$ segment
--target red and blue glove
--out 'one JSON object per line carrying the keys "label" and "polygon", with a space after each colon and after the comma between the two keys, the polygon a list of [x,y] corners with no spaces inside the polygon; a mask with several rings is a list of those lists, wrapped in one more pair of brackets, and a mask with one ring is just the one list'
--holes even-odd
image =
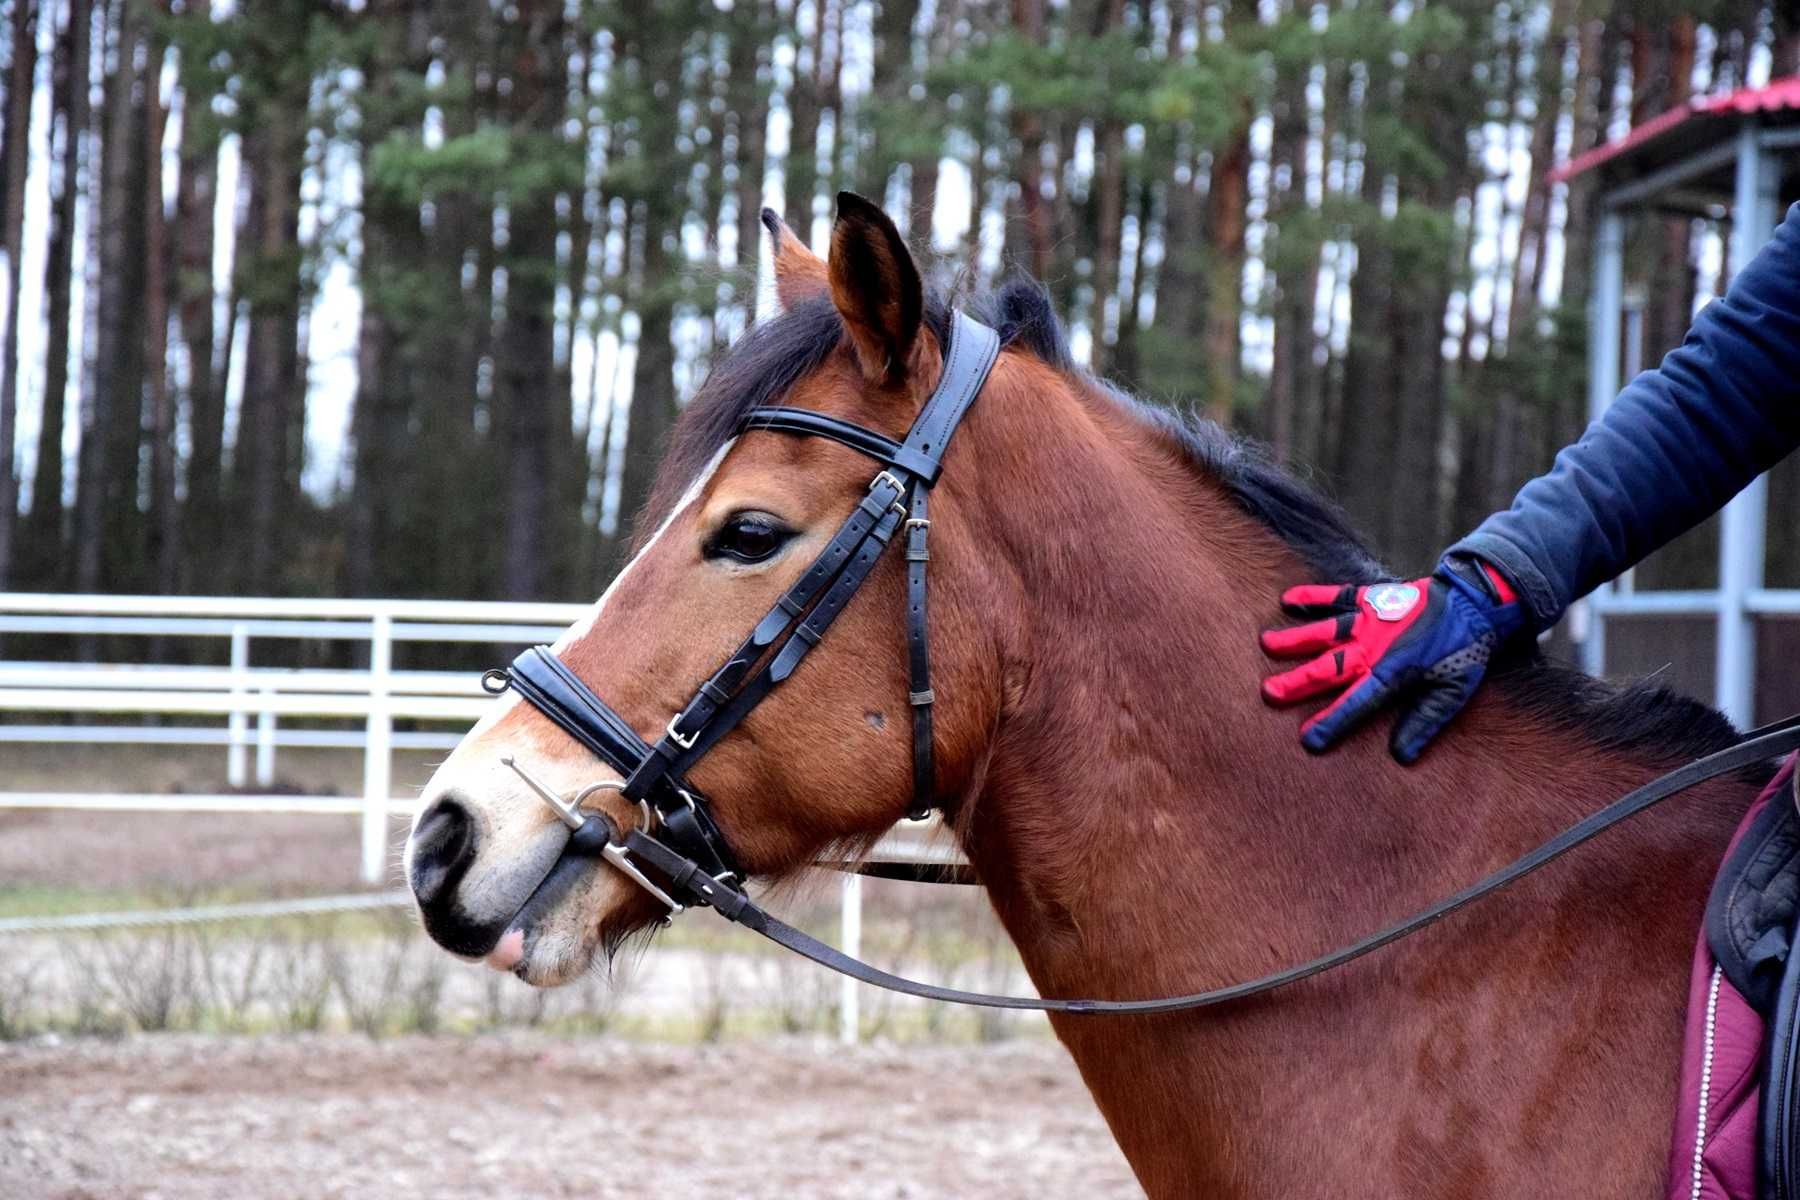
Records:
{"label": "red and blue glove", "polygon": [[1334,692],[1342,694],[1301,726],[1301,741],[1310,752],[1324,752],[1389,703],[1411,700],[1410,708],[1396,721],[1390,743],[1393,756],[1404,765],[1412,763],[1470,699],[1482,681],[1494,649],[1524,626],[1525,612],[1513,587],[1490,564],[1470,557],[1445,558],[1432,575],[1420,579],[1363,586],[1305,585],[1288,589],[1282,596],[1282,607],[1293,616],[1321,618],[1307,624],[1262,632],[1261,645],[1269,655],[1284,658],[1317,655],[1302,665],[1264,679],[1261,691],[1269,703],[1283,705]]}

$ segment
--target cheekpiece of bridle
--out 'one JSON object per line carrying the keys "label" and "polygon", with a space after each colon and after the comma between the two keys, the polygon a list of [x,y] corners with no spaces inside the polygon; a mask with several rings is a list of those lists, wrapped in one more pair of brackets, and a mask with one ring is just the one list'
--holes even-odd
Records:
{"label": "cheekpiece of bridle", "polygon": [[[598,859],[615,868],[675,913],[702,905],[826,967],[869,984],[920,998],[988,1007],[1074,1013],[1148,1014],[1194,1009],[1249,998],[1330,970],[1394,942],[1523,877],[1612,826],[1698,783],[1800,747],[1800,716],[1754,730],[1738,743],[1652,780],[1461,891],[1370,935],[1309,961],[1245,982],[1184,995],[1144,999],[1053,999],[968,992],[900,977],[846,955],[769,914],[746,895],[744,872],[712,813],[709,799],[685,779],[691,768],[797,668],[858,591],[897,532],[904,531],[913,787],[909,816],[924,818],[936,804],[926,603],[930,491],[941,473],[944,450],[997,360],[1000,338],[991,328],[955,311],[941,379],[903,441],[818,412],[785,407],[756,408],[742,420],[737,433],[763,431],[828,438],[870,457],[880,465],[866,493],[821,553],[728,658],[672,717],[654,744],[646,741],[544,645],[525,650],[508,667],[482,676],[488,692],[514,691],[620,774],[622,781],[596,782],[567,801],[510,757],[504,760],[572,831],[565,853]],[[930,882],[974,882],[965,868],[863,863],[862,873]],[[619,831],[603,813],[581,807],[588,796],[614,790],[640,810],[638,827]]]}

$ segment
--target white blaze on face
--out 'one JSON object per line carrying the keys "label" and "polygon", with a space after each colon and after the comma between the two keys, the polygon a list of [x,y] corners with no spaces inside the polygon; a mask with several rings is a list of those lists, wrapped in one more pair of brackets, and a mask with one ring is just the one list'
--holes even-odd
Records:
{"label": "white blaze on face", "polygon": [[[726,441],[697,475],[644,546],[613,579],[588,614],[573,624],[551,647],[552,653],[559,655],[572,644],[589,634],[600,618],[608,602],[635,565],[647,555],[677,518],[698,498],[735,442],[735,438]],[[515,692],[508,691],[470,731],[464,740],[482,735],[521,700]]]}

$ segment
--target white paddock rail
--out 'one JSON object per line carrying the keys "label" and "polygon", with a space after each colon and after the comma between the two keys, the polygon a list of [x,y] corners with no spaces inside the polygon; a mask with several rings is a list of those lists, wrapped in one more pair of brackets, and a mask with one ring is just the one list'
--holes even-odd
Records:
{"label": "white paddock rail", "polygon": [[[219,794],[0,792],[0,808],[176,812],[275,812],[361,815],[361,875],[371,885],[387,878],[389,817],[411,813],[413,801],[393,798],[391,753],[396,748],[449,748],[489,704],[475,672],[398,671],[392,667],[392,644],[404,640],[496,646],[477,661],[504,662],[520,646],[553,640],[588,610],[588,605],[494,602],[131,596],[0,593],[0,635],[26,633],[96,640],[118,635],[220,638],[227,642],[228,666],[216,667],[139,663],[0,662],[0,743],[224,745],[230,787],[247,789],[252,746],[259,786],[273,784],[276,746],[360,747],[364,750],[363,794],[352,798],[239,791]],[[368,671],[258,668],[251,663],[254,640],[324,639],[368,644]],[[961,861],[934,824],[899,828],[877,849],[884,858],[941,863]],[[844,877],[840,939],[846,953],[860,954],[861,879]],[[845,977],[840,1006],[840,1037],[854,1041],[858,1026],[858,984]],[[107,716],[218,717],[220,724],[144,725],[101,722]],[[282,728],[282,718],[357,718],[361,730]],[[437,729],[394,731],[395,720],[436,725]]]}
{"label": "white paddock rail", "polygon": [[[585,605],[486,602],[31,594],[0,594],[0,635],[26,633],[102,639],[112,635],[210,637],[228,642],[227,668],[191,668],[149,664],[0,663],[0,714],[212,716],[223,720],[229,785],[246,787],[251,717],[256,718],[257,779],[265,787],[272,783],[279,717],[358,719],[364,726],[353,742],[363,747],[362,874],[367,883],[379,882],[386,872],[396,719],[439,724],[440,731],[405,736],[405,745],[444,746],[479,716],[486,703],[473,675],[392,670],[393,642],[482,643],[510,648],[552,639],[587,610]],[[92,743],[104,741],[218,742],[219,728],[135,728],[114,723],[14,723],[0,725],[5,740]],[[251,667],[253,640],[322,639],[367,643],[369,667],[365,672],[282,670]],[[222,808],[224,799],[123,793],[70,799],[61,805],[168,811],[182,806]],[[317,798],[245,794],[236,807],[244,811],[340,811]],[[295,730],[286,735],[287,744],[346,744],[348,730]],[[43,807],[44,793],[0,794],[0,806]]]}

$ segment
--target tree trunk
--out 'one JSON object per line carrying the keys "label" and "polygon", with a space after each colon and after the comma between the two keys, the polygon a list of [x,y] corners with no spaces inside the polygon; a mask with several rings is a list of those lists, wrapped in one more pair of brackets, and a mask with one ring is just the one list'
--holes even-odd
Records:
{"label": "tree trunk", "polygon": [[1312,365],[1312,307],[1319,266],[1319,245],[1303,229],[1307,206],[1306,179],[1307,104],[1305,97],[1305,70],[1292,70],[1278,75],[1274,108],[1269,183],[1272,226],[1263,256],[1274,281],[1272,362],[1262,434],[1278,463],[1293,461],[1299,396]]}
{"label": "tree trunk", "polygon": [[[189,436],[186,506],[184,512],[184,587],[193,591],[218,578],[223,538],[223,495],[224,365],[215,361],[214,225],[216,204],[217,150],[211,143],[201,145],[190,108],[206,99],[190,92],[183,109],[188,128],[183,137],[175,216],[176,308],[185,359]],[[207,0],[193,7],[197,17],[206,18],[211,10]]]}
{"label": "tree trunk", "polygon": [[1388,325],[1393,345],[1387,362],[1391,373],[1386,384],[1396,416],[1393,457],[1385,473],[1388,489],[1383,549],[1398,563],[1426,566],[1446,535],[1438,522],[1441,483],[1437,457],[1445,417],[1444,390],[1443,321],[1451,285],[1452,263],[1447,254],[1443,260],[1419,263],[1416,270],[1395,273],[1406,284],[1390,288],[1391,315]]}
{"label": "tree trunk", "polygon": [[737,237],[736,262],[746,276],[746,288],[753,289],[763,231],[760,220],[766,171],[766,129],[769,117],[770,89],[765,77],[770,67],[765,10],[766,0],[741,0],[733,15],[743,12],[732,28],[732,74],[731,88],[736,125],[737,157],[736,205]]}
{"label": "tree trunk", "polygon": [[18,503],[15,446],[18,380],[18,311],[21,287],[26,176],[29,163],[29,127],[36,72],[38,6],[35,0],[12,0],[12,42],[4,122],[4,185],[0,189],[0,218],[4,227],[4,246],[7,258],[7,298],[4,331],[0,335],[0,591],[9,586]]}
{"label": "tree trunk", "polygon": [[1550,187],[1547,176],[1553,165],[1554,138],[1563,112],[1559,101],[1575,0],[1552,0],[1545,42],[1539,52],[1538,70],[1529,89],[1535,104],[1529,148],[1529,181],[1520,219],[1519,247],[1511,283],[1508,326],[1509,346],[1524,345],[1533,334],[1546,262]]}
{"label": "tree trunk", "polygon": [[[919,246],[931,246],[944,146],[939,139],[939,132],[945,127],[947,114],[939,98],[929,93],[917,108],[919,122],[934,132],[928,144],[914,150],[910,161],[912,230]],[[924,60],[929,64],[946,61],[954,54],[958,27],[969,18],[964,0],[938,0],[932,7],[931,25],[924,36]]]}
{"label": "tree trunk", "polygon": [[238,258],[237,289],[248,301],[243,392],[233,463],[234,502],[241,514],[241,543],[237,555],[243,587],[254,593],[268,593],[281,586],[280,568],[294,557],[297,482],[303,458],[305,368],[300,346],[303,251],[298,238],[299,192],[309,119],[310,72],[305,67],[313,10],[302,0],[286,0],[279,15],[256,27],[250,57],[253,72],[268,81],[251,112],[241,154],[250,186]]}
{"label": "tree trunk", "polygon": [[1156,351],[1146,356],[1146,381],[1155,393],[1190,398],[1202,387],[1203,347],[1207,301],[1204,197],[1199,187],[1200,165],[1190,148],[1176,146],[1165,183],[1164,252],[1159,270],[1152,343]]}
{"label": "tree trunk", "polygon": [[985,159],[990,140],[997,140],[1004,144],[1004,139],[995,135],[996,122],[990,104],[990,97],[986,88],[978,88],[969,100],[972,110],[972,127],[975,133],[974,143],[971,147],[969,211],[963,249],[966,262],[972,266],[978,264],[982,242],[990,172]]}
{"label": "tree trunk", "polygon": [[[621,518],[637,518],[650,490],[656,465],[676,416],[673,376],[674,356],[671,335],[673,307],[666,288],[651,287],[640,298],[637,305],[640,324],[619,500]],[[662,279],[671,266],[664,245],[665,229],[654,219],[644,222],[643,276],[646,281]]]}
{"label": "tree trunk", "polygon": [[162,41],[151,33],[148,43],[145,83],[143,244],[145,252],[144,333],[144,367],[150,423],[150,510],[149,547],[155,588],[160,594],[169,595],[177,590],[177,569],[180,558],[180,529],[176,504],[175,467],[175,421],[168,379],[167,346],[170,301],[162,166],[164,134],[169,110],[160,97],[160,82],[163,53]]}
{"label": "tree trunk", "polygon": [[[568,446],[556,444],[554,412],[567,411],[568,393],[557,394],[550,369],[553,348],[556,195],[542,188],[532,193],[509,197],[509,237],[501,260],[507,271],[506,311],[497,346],[495,405],[506,442],[504,592],[511,599],[542,599],[560,573],[550,556],[557,548],[550,543],[551,498],[557,474],[556,459]],[[503,46],[511,50],[511,88],[502,104],[516,131],[530,130],[547,141],[555,139],[562,122],[567,62],[562,53],[563,16],[560,0],[520,5],[512,30],[502,25]]]}
{"label": "tree trunk", "polygon": [[1397,418],[1396,397],[1392,394],[1391,339],[1383,325],[1391,310],[1392,260],[1388,234],[1380,229],[1359,235],[1357,266],[1350,284],[1351,327],[1343,370],[1341,413],[1338,424],[1337,493],[1358,526],[1384,545],[1390,493],[1398,487],[1411,488],[1413,481],[1399,482],[1392,471]]}
{"label": "tree trunk", "polygon": [[112,32],[110,52],[102,51],[116,67],[107,76],[103,96],[97,219],[93,224],[98,248],[98,295],[91,393],[84,396],[75,535],[77,589],[86,592],[133,586],[127,570],[132,563],[141,419],[141,311],[134,299],[142,294],[143,258],[139,241],[144,225],[135,218],[142,200],[142,137],[137,135],[138,110],[133,98],[138,75],[133,66],[139,33],[135,6],[120,0],[109,0],[103,28]]}
{"label": "tree trunk", "polygon": [[[1024,239],[1022,254],[1029,272],[1038,279],[1052,284],[1051,264],[1053,247],[1051,214],[1044,194],[1043,153],[1045,130],[1041,114],[1023,109],[1015,100],[1011,118],[1012,133],[1018,145],[1017,172],[1020,208],[1017,234]],[[1035,46],[1042,46],[1045,37],[1043,0],[1011,0],[1014,27],[1018,35]],[[1008,242],[1014,242],[1014,223],[1008,221]]]}
{"label": "tree trunk", "polygon": [[52,85],[52,124],[62,132],[60,145],[52,137],[52,153],[57,155],[44,281],[48,320],[43,411],[39,432],[31,511],[24,533],[34,586],[55,589],[68,585],[64,553],[64,460],[63,441],[69,373],[72,279],[76,203],[80,193],[82,152],[89,116],[88,92],[92,11],[90,0],[69,0],[68,24],[56,44]]}
{"label": "tree trunk", "polygon": [[1250,155],[1248,122],[1244,123],[1215,157],[1207,200],[1208,262],[1209,283],[1204,340],[1206,359],[1206,409],[1209,417],[1223,426],[1230,427],[1239,367],[1240,292],[1246,229],[1246,209]]}
{"label": "tree trunk", "polygon": [[300,137],[304,130],[304,108],[292,105],[293,96],[270,98],[267,114],[243,144],[251,194],[246,208],[247,260],[240,260],[241,290],[250,297],[243,394],[233,471],[244,511],[243,540],[238,557],[244,587],[254,594],[267,594],[277,585],[276,569],[290,536],[285,526],[291,499],[287,493],[289,438],[300,383],[298,341],[300,289],[297,231]]}
{"label": "tree trunk", "polygon": [[[860,189],[879,204],[886,204],[893,173],[903,158],[894,147],[902,132],[916,136],[920,123],[908,97],[912,75],[912,33],[919,9],[919,0],[879,0],[873,24],[873,52],[870,106],[873,119],[866,122],[856,177]],[[914,209],[911,196],[903,195],[895,210],[906,230]]]}
{"label": "tree trunk", "polygon": [[[1117,328],[1110,328],[1109,313],[1115,313],[1120,274],[1125,182],[1124,155],[1124,122],[1110,117],[1099,122],[1095,141],[1097,158],[1094,203],[1096,222],[1096,244],[1093,258],[1090,365],[1097,375],[1107,373],[1111,342],[1117,338]],[[1123,26],[1124,0],[1106,0],[1102,10],[1101,28],[1096,31],[1101,37]]]}
{"label": "tree trunk", "polygon": [[794,70],[794,80],[788,99],[791,116],[788,149],[783,168],[786,221],[803,241],[811,241],[813,206],[819,178],[817,144],[822,105],[821,96],[823,76],[828,64],[827,41],[830,36],[828,0],[811,0],[812,30],[807,55],[797,55]]}
{"label": "tree trunk", "polygon": [[1117,342],[1111,357],[1112,376],[1128,386],[1134,386],[1141,373],[1140,311],[1143,298],[1148,289],[1147,275],[1149,270],[1146,252],[1152,238],[1155,190],[1149,178],[1137,178],[1134,185],[1136,199],[1135,218],[1137,237],[1132,258],[1132,272],[1130,285],[1120,307]]}
{"label": "tree trunk", "polygon": [[[1682,341],[1691,322],[1696,279],[1691,260],[1692,219],[1684,216],[1664,216],[1658,221],[1660,237],[1659,254],[1649,294],[1652,299],[1646,314],[1646,362],[1651,364]],[[1666,79],[1659,113],[1688,102],[1696,54],[1696,25],[1691,15],[1678,16],[1667,28]]]}

